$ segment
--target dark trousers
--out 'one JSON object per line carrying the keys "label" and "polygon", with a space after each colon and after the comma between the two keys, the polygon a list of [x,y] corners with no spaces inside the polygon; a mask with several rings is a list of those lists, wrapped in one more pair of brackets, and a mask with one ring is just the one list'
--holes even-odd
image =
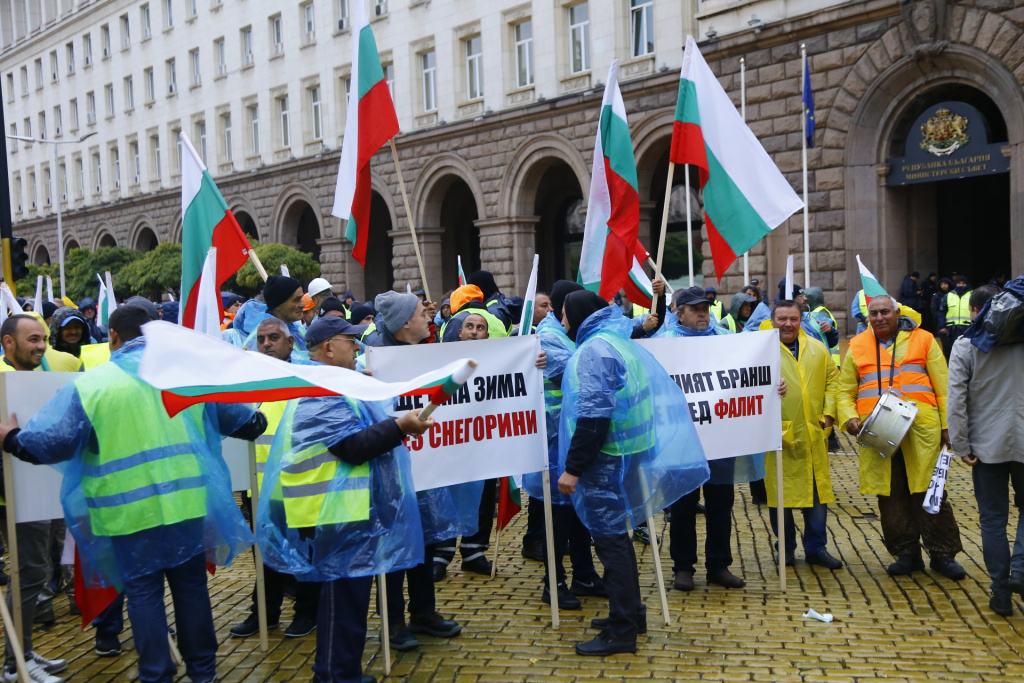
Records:
{"label": "dark trousers", "polygon": [[[732,525],[731,520],[734,501],[734,486],[730,484],[704,484],[703,490],[706,512],[705,562],[708,575],[713,575],[731,566],[733,560],[731,552]],[[670,542],[670,552],[673,562],[673,572],[685,571],[694,572],[698,557],[697,552],[698,544],[696,524],[697,508],[701,495],[701,487],[682,497],[671,505]]]}
{"label": "dark trousers", "polygon": [[320,595],[315,661],[313,666],[314,680],[318,683],[360,683],[362,674],[362,658],[367,630],[367,616],[373,577],[342,578],[323,583]]}
{"label": "dark trousers", "polygon": [[530,496],[528,500],[527,511],[527,530],[523,537],[524,545],[533,542],[544,542],[545,536],[544,516],[543,507],[543,500]]}
{"label": "dark trousers", "polygon": [[598,557],[605,569],[604,584],[609,596],[609,612],[610,622],[603,632],[608,639],[635,643],[640,624],[646,625],[646,610],[641,597],[637,564],[634,546],[629,534],[623,533],[612,536],[594,537],[594,543]]}
{"label": "dark trousers", "polygon": [[[477,532],[470,536],[463,536],[459,548],[463,561],[469,561],[485,555],[489,547],[489,539],[494,522],[494,518],[497,495],[497,479],[490,479],[485,481],[478,513],[478,527]],[[435,561],[447,565],[454,558],[457,539],[452,539],[434,544],[432,555]]]}
{"label": "dark trousers", "polygon": [[[285,588],[292,578],[289,574],[279,572],[264,564],[264,585],[266,601],[267,619],[268,624],[274,624],[280,621]],[[297,581],[294,609],[295,616],[304,615],[316,621],[321,587],[320,582],[311,582]],[[257,614],[257,589],[254,585],[251,610],[252,614]]]}
{"label": "dark trousers", "polygon": [[[592,554],[590,533],[580,520],[573,505],[552,505],[552,526],[554,541],[557,581],[563,584],[566,580],[566,572],[563,562],[564,555],[568,552],[572,566],[574,580],[588,581],[597,576]],[[545,583],[547,574],[548,560],[546,541],[543,546],[545,566]],[[542,526],[541,541],[545,540]]]}
{"label": "dark trousers", "polygon": [[[812,481],[813,491],[813,506],[806,508],[800,508],[804,519],[803,545],[806,556],[811,556],[826,548],[827,542],[827,505],[820,502],[816,486]],[[784,512],[785,534],[785,542],[786,550],[791,551],[796,549],[796,528],[794,518],[793,508],[786,508]],[[778,537],[778,519],[777,508],[769,507],[770,521],[774,534]]]}
{"label": "dark trousers", "polygon": [[[38,598],[50,576],[50,561],[49,557],[51,521],[36,521],[15,524],[19,554],[22,621],[22,649],[25,654],[33,651],[32,633],[36,614]],[[13,668],[14,653],[8,640],[5,650],[6,660]],[[7,589],[6,601],[13,619],[13,591]],[[6,508],[4,506],[0,519],[5,535],[7,530]]]}
{"label": "dark trousers", "polygon": [[1019,508],[1018,502],[1024,494],[1024,463],[1012,462],[989,464],[980,462],[972,468],[972,476],[979,512],[984,562],[992,581],[991,588],[994,595],[1010,596],[1007,584],[1011,574],[1024,575],[1024,514],[1019,516],[1011,552],[1011,548],[1007,541],[1007,527],[1009,519],[1009,489],[1011,485],[1016,497],[1015,506]]}
{"label": "dark trousers", "polygon": [[948,359],[953,345],[956,340],[963,335],[969,326],[967,325],[951,325],[947,326],[947,334],[942,337],[942,341],[944,353],[948,361]]}
{"label": "dark trousers", "polygon": [[934,515],[928,513],[922,508],[926,492],[910,493],[903,453],[898,450],[891,458],[890,496],[878,495],[879,512],[884,543],[888,551],[895,556],[919,552],[922,543],[930,556],[953,557],[963,550],[958,525],[945,491],[939,512]]}
{"label": "dark trousers", "polygon": [[123,631],[124,625],[124,593],[120,593],[114,600],[103,612],[93,620],[92,624],[96,629],[96,633],[97,637],[104,636],[117,636]]}
{"label": "dark trousers", "polygon": [[436,611],[435,593],[433,580],[432,563],[424,562],[410,569],[386,573],[388,617],[389,625],[395,625],[404,622],[405,609],[406,605],[403,585],[407,578],[409,597],[408,606],[410,615],[430,615]]}

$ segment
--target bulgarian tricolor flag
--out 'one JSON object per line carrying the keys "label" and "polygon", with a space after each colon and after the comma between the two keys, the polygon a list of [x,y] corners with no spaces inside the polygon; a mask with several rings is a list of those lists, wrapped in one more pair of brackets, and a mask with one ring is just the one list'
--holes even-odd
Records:
{"label": "bulgarian tricolor flag", "polygon": [[521,508],[521,495],[520,488],[513,477],[500,477],[498,483],[499,488],[498,493],[496,526],[498,531],[504,530],[508,525],[516,514],[520,512]]}
{"label": "bulgarian tricolor flag", "polygon": [[532,322],[536,304],[536,297],[539,261],[539,255],[534,254],[533,265],[524,300],[521,318],[519,326],[519,335],[529,335],[533,330],[533,324]]}
{"label": "bulgarian tricolor flag", "polygon": [[[220,291],[222,285],[245,264],[252,247],[236,220],[205,166],[186,135],[181,132],[182,150],[182,265],[180,324],[189,328],[194,327],[198,299],[205,260],[211,248],[216,247],[216,292]],[[217,295],[218,320],[223,319],[223,305]]]}
{"label": "bulgarian tricolor flag", "polygon": [[398,120],[380,61],[375,40],[367,19],[363,0],[355,0],[353,23],[352,89],[349,95],[346,124],[332,215],[347,220],[345,236],[353,245],[352,256],[365,268],[371,197],[370,160],[379,149],[399,132]]}
{"label": "bulgarian tricolor flag", "polygon": [[457,255],[458,277],[458,286],[461,287],[465,285],[467,281],[461,262],[461,255]]}
{"label": "bulgarian tricolor flag", "polygon": [[600,114],[578,278],[579,283],[609,302],[623,287],[631,302],[650,307],[653,294],[651,283],[641,266],[641,260],[646,258],[646,252],[638,241],[639,217],[639,197],[636,167],[623,100],[617,82],[618,60],[613,60],[609,72]]}
{"label": "bulgarian tricolor flag", "polygon": [[871,299],[876,296],[887,295],[886,291],[875,277],[862,262],[860,256],[856,254],[856,259],[861,279],[862,286],[865,296],[866,302],[870,303]]}
{"label": "bulgarian tricolor flag", "polygon": [[804,205],[748,127],[700,53],[692,37],[688,36],[684,53],[669,161],[678,164],[691,164],[698,167],[703,198],[706,226],[716,272],[719,280],[738,256],[748,251],[767,234]]}
{"label": "bulgarian tricolor flag", "polygon": [[[404,382],[386,383],[353,370],[325,365],[300,365],[285,363],[263,354],[248,352],[229,343],[187,328],[162,321],[153,321],[143,326],[146,347],[139,368],[139,378],[161,391],[163,403],[169,415],[173,416],[190,406],[205,402],[255,403],[313,396],[348,396],[357,400],[384,401],[399,396],[424,395],[436,406],[445,403],[471,376],[475,365],[472,360],[462,359]],[[188,349],[188,362],[182,362],[182,349]]]}

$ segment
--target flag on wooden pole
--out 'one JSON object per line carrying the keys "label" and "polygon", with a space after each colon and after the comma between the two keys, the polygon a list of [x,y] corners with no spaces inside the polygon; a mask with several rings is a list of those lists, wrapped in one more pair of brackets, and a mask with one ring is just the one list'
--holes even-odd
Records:
{"label": "flag on wooden pole", "polygon": [[887,292],[877,279],[862,262],[860,256],[856,255],[856,259],[861,279],[862,287],[868,304],[874,296],[887,295]]}
{"label": "flag on wooden pole", "polygon": [[467,281],[462,265],[461,261],[461,257],[459,254],[457,257],[458,273],[458,285],[461,287],[465,285]]}
{"label": "flag on wooden pole", "polygon": [[42,307],[43,279],[43,275],[38,275],[36,289],[33,304],[33,310],[42,314]]}
{"label": "flag on wooden pole", "polygon": [[380,61],[376,43],[365,12],[364,0],[355,0],[352,31],[353,47],[351,70],[351,91],[349,96],[345,131],[332,215],[346,220],[345,237],[353,244],[352,255],[365,269],[371,196],[370,160],[379,149],[399,132],[398,120]]}
{"label": "flag on wooden pole", "polygon": [[519,328],[519,335],[529,335],[533,329],[533,324],[532,322],[535,309],[535,303],[537,287],[537,281],[539,261],[539,255],[534,254],[533,265],[524,300],[521,318]]}
{"label": "flag on wooden pole", "polygon": [[214,246],[209,251],[205,260],[199,287],[193,329],[220,339],[220,324],[223,317],[223,305],[217,285],[217,250]]}

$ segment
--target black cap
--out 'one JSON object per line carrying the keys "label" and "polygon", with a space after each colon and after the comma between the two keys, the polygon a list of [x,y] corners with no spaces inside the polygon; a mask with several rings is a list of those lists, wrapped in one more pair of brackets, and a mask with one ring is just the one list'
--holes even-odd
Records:
{"label": "black cap", "polygon": [[673,300],[677,308],[683,305],[691,305],[702,304],[711,305],[706,297],[704,290],[696,286],[691,288],[676,291],[674,295]]}
{"label": "black cap", "polygon": [[335,316],[326,316],[317,319],[311,324],[305,334],[305,341],[308,347],[313,347],[332,337],[339,335],[351,335],[358,336],[366,330],[367,325],[354,325],[343,318]]}

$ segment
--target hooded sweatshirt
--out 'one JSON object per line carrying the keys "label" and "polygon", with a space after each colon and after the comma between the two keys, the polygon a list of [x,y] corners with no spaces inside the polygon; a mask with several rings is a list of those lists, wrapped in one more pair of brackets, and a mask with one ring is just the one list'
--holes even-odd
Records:
{"label": "hooded sweatshirt", "polygon": [[[58,308],[50,320],[50,343],[55,350],[69,353],[77,358],[80,358],[82,346],[89,343],[90,334],[88,321],[82,313],[77,309],[69,307]],[[76,320],[81,323],[83,329],[82,336],[77,344],[69,344],[61,340],[60,335],[63,325],[67,320]]]}

